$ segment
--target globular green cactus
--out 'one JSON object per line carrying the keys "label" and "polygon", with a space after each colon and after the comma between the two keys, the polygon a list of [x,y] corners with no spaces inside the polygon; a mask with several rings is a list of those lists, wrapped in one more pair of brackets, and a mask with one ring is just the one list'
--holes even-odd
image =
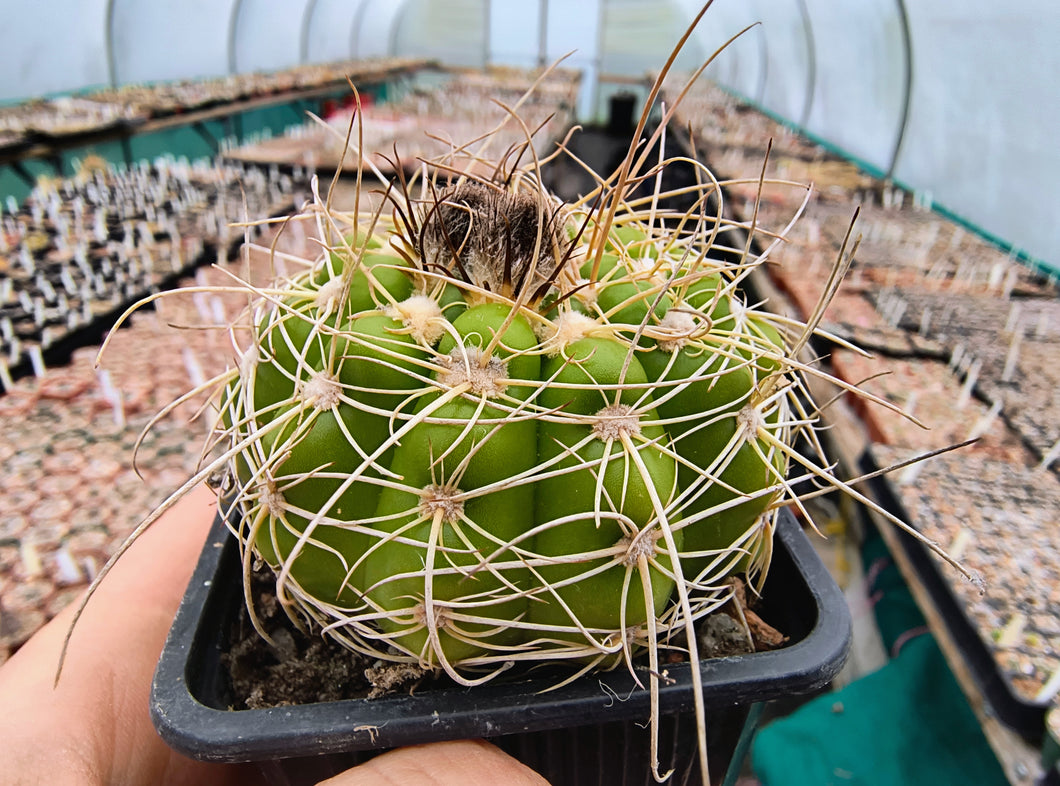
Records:
{"label": "globular green cactus", "polygon": [[[319,195],[291,220],[314,222],[323,252],[296,273],[260,289],[245,283],[251,304],[230,329],[239,353],[231,370],[199,388],[217,388],[218,421],[202,469],[139,526],[130,543],[175,500],[206,478],[219,481],[226,519],[240,543],[249,606],[252,566],[261,560],[275,571],[277,599],[293,620],[369,657],[443,670],[465,686],[487,681],[517,662],[569,661],[577,672],[620,664],[646,652],[654,722],[658,720],[661,646],[698,663],[696,622],[732,597],[735,573],[759,587],[769,565],[775,516],[782,507],[835,487],[913,531],[831,472],[815,432],[820,416],[805,379],[810,373],[885,407],[895,407],[806,363],[804,351],[853,256],[844,243],[817,307],[804,324],[749,305],[739,286],[785,234],[726,219],[720,181],[693,161],[696,182],[666,193],[634,143],[619,168],[576,204],[563,204],[542,188],[540,160],[508,172],[510,155],[494,167],[495,178],[391,182],[383,206],[339,214]],[[703,783],[709,782],[700,669],[690,669]],[[437,172],[484,171],[482,151],[457,162],[457,154],[438,162]],[[639,141],[674,56],[658,76],[632,138]],[[657,726],[653,722],[651,763],[659,781]],[[128,543],[100,571],[79,611]],[[652,179],[656,193],[634,198],[632,191]],[[671,115],[645,146],[651,150]],[[934,543],[933,550],[965,573]]]}
{"label": "globular green cactus", "polygon": [[582,205],[562,205],[528,177],[507,185],[471,181],[398,202],[394,220],[354,229],[299,274],[268,291],[252,311],[253,337],[221,396],[219,426],[232,449],[238,533],[248,558],[260,557],[276,571],[279,597],[294,617],[307,619],[346,645],[376,657],[413,661],[469,682],[476,668],[491,674],[515,661],[549,659],[611,664],[711,608],[726,592],[725,580],[735,572],[762,573],[768,563],[775,511],[785,502],[794,403],[784,324],[747,306],[735,283],[740,268],[712,258],[710,245],[694,233],[675,235],[630,209],[619,209],[609,225]]}

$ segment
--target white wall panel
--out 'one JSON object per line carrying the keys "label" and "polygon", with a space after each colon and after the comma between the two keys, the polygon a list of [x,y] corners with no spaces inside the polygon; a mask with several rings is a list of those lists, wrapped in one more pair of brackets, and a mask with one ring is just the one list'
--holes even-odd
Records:
{"label": "white wall panel", "polygon": [[[1060,224],[1052,215],[1060,201],[1060,151],[1051,139],[1060,119],[1055,83],[1060,67],[1060,5],[1053,0],[1029,0],[1007,5],[984,0],[716,0],[677,68],[692,69],[730,36],[751,22],[761,22],[719,56],[706,75],[883,172],[893,165],[897,181],[933,196],[936,203],[1031,255],[1060,264]],[[310,62],[395,55],[434,57],[451,64],[478,65],[487,60],[533,66],[539,57],[539,0],[154,0],[50,0],[46,3],[8,3],[0,36],[0,101],[75,90],[109,82],[107,8],[111,9],[114,75],[119,83],[217,76],[229,72],[231,54],[239,71],[280,69],[300,62],[304,39]],[[585,116],[597,72],[637,75],[659,67],[700,4],[700,0],[593,0],[579,3],[548,0],[547,50],[549,58],[577,49],[566,65],[586,71]],[[908,7],[911,36],[911,73],[901,19],[902,4]],[[230,49],[230,21],[237,20]]]}
{"label": "white wall panel", "polygon": [[546,33],[544,43],[545,64],[550,65],[564,57],[560,67],[582,72],[582,82],[577,111],[579,118],[591,118],[596,110],[597,84],[600,63],[599,30],[601,0],[588,0],[576,3],[559,0],[535,0],[529,3],[518,0],[490,0],[490,28],[489,59],[490,63],[528,67],[537,67],[541,53],[541,16],[545,15]]}
{"label": "white wall panel", "polygon": [[927,0],[909,4],[914,46],[914,88],[907,135],[895,172],[899,179],[931,193],[935,201],[1021,249],[1060,268],[1060,222],[1056,219],[1060,200],[1060,151],[1054,139],[1060,120],[1057,80],[1060,75],[1060,8],[1054,0],[1025,0],[1017,4],[1000,4],[987,0],[967,0],[959,5]]}
{"label": "white wall panel", "polygon": [[[117,83],[165,81],[171,80],[220,76],[228,73],[228,33],[232,0],[168,0],[147,3],[136,0],[113,0],[112,25],[115,77]],[[105,21],[101,12],[99,24],[103,25]]]}
{"label": "white wall panel", "polygon": [[[750,37],[733,45],[707,75],[884,173],[893,167],[895,180],[928,194],[941,206],[1031,256],[1056,265],[1060,260],[1060,223],[1055,220],[1055,206],[1060,203],[1060,151],[1050,138],[1060,119],[1055,81],[1060,71],[1060,6],[1051,0],[1030,0],[1007,7],[988,0],[955,3],[944,0],[906,0],[912,51],[907,51],[899,0],[801,0],[768,0],[740,3],[718,0],[696,33],[707,49],[756,15],[761,20],[766,60],[764,67]],[[690,19],[699,6],[690,0],[683,4]],[[807,115],[804,111],[811,76],[813,97]],[[806,48],[806,15],[814,46]],[[764,72],[764,88],[758,96],[754,85]]]}
{"label": "white wall panel", "polygon": [[331,62],[350,58],[352,46],[351,35],[359,3],[368,1],[351,2],[347,0],[314,0],[307,9],[308,16],[306,32],[307,53],[305,53],[307,62]]}
{"label": "white wall panel", "polygon": [[[756,26],[745,32],[722,51],[704,73],[709,78],[752,100],[761,93],[767,72],[766,49],[762,26]],[[749,25],[762,21],[762,17],[754,3],[744,2],[738,3],[719,1],[711,7],[701,21],[693,36],[699,44],[702,55],[699,63],[692,64],[697,67],[727,41]],[[698,10],[698,6],[692,3],[685,3],[688,22]]]}
{"label": "white wall panel", "polygon": [[[759,27],[765,60],[761,75],[761,92],[756,99],[776,113],[797,122],[806,120],[808,111],[812,108],[815,53],[813,49],[813,29],[806,2],[802,0],[792,0],[786,3],[770,3],[768,22]],[[766,4],[757,0],[753,5],[756,10]]]}
{"label": "white wall panel", "polygon": [[236,72],[245,72],[279,70],[299,64],[301,25],[307,0],[236,0],[240,3],[235,28],[234,48]]}
{"label": "white wall panel", "polygon": [[568,53],[574,52],[564,65],[588,63],[598,58],[597,44],[599,33],[600,5],[603,0],[590,0],[575,3],[558,0],[549,0],[548,15],[547,53],[550,61]]}
{"label": "white wall panel", "polygon": [[[540,53],[541,1],[533,2],[518,2],[514,0],[488,0],[490,5],[489,18],[489,62],[522,67],[533,67],[537,65]],[[549,11],[558,3],[550,3]]]}
{"label": "white wall panel", "polygon": [[547,55],[550,63],[570,53],[569,57],[562,62],[562,67],[582,71],[581,91],[578,98],[577,117],[581,119],[591,118],[596,108],[597,94],[597,83],[600,67],[599,37],[600,5],[604,0],[586,0],[577,3],[558,0],[550,0],[548,10]]}
{"label": "white wall panel", "polygon": [[890,165],[901,124],[905,92],[906,62],[897,3],[893,0],[860,0],[856,4],[840,0],[807,0],[816,40],[817,78],[814,103],[808,121],[808,130],[830,140],[851,154],[885,171]]}
{"label": "white wall panel", "polygon": [[395,32],[393,54],[401,56],[424,56],[455,65],[480,66],[486,62],[487,48],[488,0],[447,0],[443,2],[428,0],[411,0],[401,10]]}
{"label": "white wall panel", "polygon": [[0,27],[0,101],[16,100],[56,92],[64,92],[88,86],[107,83],[108,77],[105,37],[105,0],[55,0],[51,2],[5,3],[3,23]]}
{"label": "white wall panel", "polygon": [[[630,75],[641,76],[652,70],[659,70],[687,27],[690,20],[679,5],[667,2],[652,3],[641,0],[604,0],[603,27],[601,50],[601,69],[604,74]],[[676,67],[683,69],[695,68],[702,60],[702,51],[695,40],[691,40],[682,51]]]}
{"label": "white wall panel", "polygon": [[363,58],[392,56],[392,45],[396,43],[394,33],[401,16],[409,2],[408,0],[369,0],[362,10],[359,29],[355,30],[354,52],[356,57]]}

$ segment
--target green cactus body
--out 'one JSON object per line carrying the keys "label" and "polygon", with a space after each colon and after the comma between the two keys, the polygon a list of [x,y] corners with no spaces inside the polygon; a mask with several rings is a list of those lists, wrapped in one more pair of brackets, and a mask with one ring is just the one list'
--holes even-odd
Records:
{"label": "green cactus body", "polygon": [[[397,537],[380,541],[372,558],[364,561],[364,581],[370,602],[387,613],[380,617],[380,626],[394,637],[390,641],[428,663],[441,651],[450,663],[520,639],[522,632],[505,624],[525,614],[525,597],[502,600],[526,585],[526,568],[499,570],[481,566],[484,557],[503,548],[532,527],[534,488],[529,482],[509,484],[510,479],[535,467],[536,423],[531,419],[511,417],[511,406],[532,389],[522,381],[536,381],[541,373],[539,356],[521,353],[534,348],[538,342],[525,318],[517,315],[502,333],[512,308],[498,302],[470,308],[453,322],[454,334],[445,334],[438,349],[447,364],[435,377],[466,387],[479,399],[454,398],[429,411],[431,415],[413,427],[396,448],[391,470],[403,479],[404,488],[386,488],[382,492],[377,513],[380,529]],[[498,333],[501,341],[492,358],[478,356]],[[476,382],[473,367],[495,371],[497,376]],[[442,398],[439,390],[424,397],[424,410]],[[500,554],[498,562],[512,561],[512,555]],[[487,618],[496,622],[469,621],[467,617]]]}
{"label": "green cactus body", "polygon": [[[676,463],[665,451],[666,431],[652,422],[657,419],[646,384],[648,379],[635,357],[626,365],[629,346],[612,338],[584,338],[544,364],[543,374],[553,385],[541,393],[541,405],[562,410],[573,422],[541,422],[538,451],[540,460],[571,471],[540,481],[536,510],[538,524],[546,526],[536,537],[536,552],[546,557],[564,560],[538,569],[542,585],[550,589],[530,609],[530,620],[544,625],[576,628],[583,625],[600,638],[647,621],[646,601],[638,574],[637,547],[664,567],[649,569],[654,615],[663,613],[673,589],[669,557],[655,548],[661,532],[650,528],[665,513],[676,487]],[[618,548],[613,555],[589,559],[583,555]],[[578,640],[584,635],[576,630],[551,634]],[[553,592],[563,603],[548,596]]]}
{"label": "green cactus body", "polygon": [[639,227],[628,225],[613,227],[609,241],[608,247],[613,250],[620,248],[631,258],[648,258],[655,259],[659,255],[658,250]]}
{"label": "green cactus body", "polygon": [[[605,315],[608,322],[636,327],[646,322],[648,313],[657,297],[659,301],[654,307],[654,317],[658,320],[664,316],[672,303],[672,299],[666,291],[660,295],[661,284],[646,277],[631,276],[629,271],[614,254],[603,254],[597,273],[598,278],[596,303],[601,314]],[[581,275],[587,279],[592,273],[594,261],[590,260],[582,265]]]}
{"label": "green cactus body", "polygon": [[703,273],[693,277],[684,292],[684,302],[689,306],[704,313],[711,321],[711,326],[714,331],[731,327],[731,298],[725,294],[724,281],[720,273]]}
{"label": "green cactus body", "polygon": [[[364,535],[340,524],[359,520],[369,508],[377,487],[367,483],[344,484],[342,479],[357,470],[358,457],[342,447],[347,441],[346,434],[356,432],[360,414],[352,407],[341,405],[336,410],[311,413],[304,419],[293,417],[283,429],[274,430],[262,440],[264,451],[280,459],[269,467],[269,486],[262,504],[267,515],[253,542],[262,556],[272,566],[286,565],[292,578],[304,592],[348,608],[358,601],[348,579],[352,556],[362,553],[367,546]],[[337,494],[326,518],[311,525],[321,507],[321,500],[332,499]],[[301,540],[308,529],[308,540]]]}
{"label": "green cactus body", "polygon": [[[702,554],[684,559],[686,576],[693,577],[711,562],[710,553],[729,549],[773,503],[775,494],[764,494],[784,473],[781,459],[757,433],[757,427],[776,426],[779,406],[763,411],[752,402],[756,386],[755,368],[740,353],[722,343],[700,340],[669,353],[658,348],[641,356],[653,380],[664,386],[683,380],[693,380],[668,395],[662,394],[658,407],[661,418],[670,421],[668,428],[675,450],[684,461],[679,470],[680,485],[685,493],[682,515],[696,521],[685,528],[684,551]],[[738,571],[748,569],[751,555],[735,564]],[[748,501],[737,503],[742,496]]]}
{"label": "green cactus body", "polygon": [[[786,396],[762,396],[763,381],[783,373],[783,337],[774,327],[742,306],[719,265],[682,268],[637,230],[625,226],[614,235],[596,270],[594,249],[559,256],[582,260],[567,278],[549,272],[549,258],[530,263],[501,244],[451,238],[420,260],[392,255],[389,243],[370,241],[361,256],[335,252],[257,312],[256,342],[222,399],[221,426],[241,449],[233,460],[245,522],[238,528],[248,547],[289,583],[279,594],[347,645],[384,658],[404,658],[430,667],[493,666],[510,658],[612,659],[674,615],[674,598],[720,583],[730,572],[755,569],[761,538],[748,537],[776,504],[786,463]],[[481,265],[478,246],[505,258],[495,279],[461,281],[462,271]],[[445,263],[447,249],[474,247],[460,263]],[[447,226],[425,226],[420,236],[448,232]],[[571,227],[558,226],[556,237],[575,237]],[[415,248],[415,237],[393,247]],[[517,220],[537,220],[533,209]],[[446,221],[465,220],[457,210]]]}
{"label": "green cactus body", "polygon": [[379,253],[366,254],[351,283],[348,305],[349,313],[356,314],[376,307],[378,303],[385,303],[387,295],[395,301],[402,301],[412,293],[412,283],[406,273],[400,269],[407,265],[402,259],[394,255]]}
{"label": "green cactus body", "polygon": [[[338,308],[337,302],[320,302],[319,293],[328,282],[341,283],[341,268],[326,264],[295,282],[290,293],[262,324],[260,347],[265,358],[254,364],[254,419],[263,434],[253,449],[237,458],[237,475],[246,483],[252,478],[261,488],[259,511],[264,514],[253,543],[271,566],[285,565],[291,578],[304,592],[348,608],[358,602],[359,595],[350,579],[353,558],[367,548],[366,536],[347,525],[372,515],[378,495],[380,473],[374,465],[363,466],[365,457],[383,444],[388,434],[388,410],[398,394],[370,392],[357,387],[370,375],[375,377],[374,387],[399,391],[410,386],[411,360],[425,358],[427,353],[395,330],[400,325],[384,316],[371,313],[350,321],[338,332],[339,315],[351,310]],[[324,396],[336,397],[323,407],[305,398],[313,392],[314,379],[336,382],[322,385]],[[391,297],[410,291],[412,283],[403,275],[401,282],[391,279]],[[363,300],[371,288],[364,277],[358,290],[353,288],[350,301]],[[323,503],[334,497],[334,502],[323,512]]]}
{"label": "green cactus body", "polygon": [[[509,480],[511,472],[531,469],[535,459],[524,447],[535,443],[535,424],[528,420],[503,425],[504,410],[457,399],[433,411],[434,417],[455,422],[444,424],[424,421],[406,436],[395,453],[392,469],[410,486],[422,492],[386,488],[380,496],[377,527],[395,538],[381,538],[364,562],[363,579],[371,605],[385,612],[378,618],[381,629],[392,636],[390,642],[428,663],[437,663],[440,651],[452,663],[519,640],[522,632],[507,625],[525,613],[526,599],[511,596],[526,585],[526,569],[482,567],[483,557],[500,551],[499,562],[514,561],[503,546],[532,528],[533,488],[529,483],[481,494],[477,491]],[[432,458],[444,455],[444,460],[434,465]]]}

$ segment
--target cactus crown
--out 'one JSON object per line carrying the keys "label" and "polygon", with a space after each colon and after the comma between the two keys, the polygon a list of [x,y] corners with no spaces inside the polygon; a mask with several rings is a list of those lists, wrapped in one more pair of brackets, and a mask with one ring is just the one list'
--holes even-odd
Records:
{"label": "cactus crown", "polygon": [[472,181],[443,189],[433,203],[421,209],[422,215],[417,253],[424,268],[443,271],[448,275],[513,300],[525,290],[535,291],[547,285],[564,260],[572,245],[564,235],[561,208],[543,194],[507,190],[499,186]]}

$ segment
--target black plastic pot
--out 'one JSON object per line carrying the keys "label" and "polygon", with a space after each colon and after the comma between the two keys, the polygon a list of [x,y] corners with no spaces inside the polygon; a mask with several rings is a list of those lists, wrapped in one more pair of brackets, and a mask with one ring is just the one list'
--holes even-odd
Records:
{"label": "black plastic pot", "polygon": [[[244,600],[235,543],[218,520],[201,556],[159,662],[152,689],[151,712],[160,736],[175,749],[196,759],[225,762],[257,761],[276,783],[312,783],[389,748],[431,741],[487,737],[555,783],[649,783],[648,740],[649,694],[623,669],[584,677],[563,688],[542,694],[558,680],[541,676],[471,688],[456,686],[370,700],[350,700],[234,712],[221,657]],[[708,713],[708,746],[712,773],[723,773],[733,754],[750,705],[773,698],[816,691],[829,683],[844,663],[852,634],[846,602],[794,518],[785,510],[778,527],[775,553],[759,614],[789,637],[789,645],[776,651],[708,660],[700,664]],[[676,767],[675,784],[695,777],[696,742],[690,664],[667,665],[668,682],[660,688],[662,768]]]}

